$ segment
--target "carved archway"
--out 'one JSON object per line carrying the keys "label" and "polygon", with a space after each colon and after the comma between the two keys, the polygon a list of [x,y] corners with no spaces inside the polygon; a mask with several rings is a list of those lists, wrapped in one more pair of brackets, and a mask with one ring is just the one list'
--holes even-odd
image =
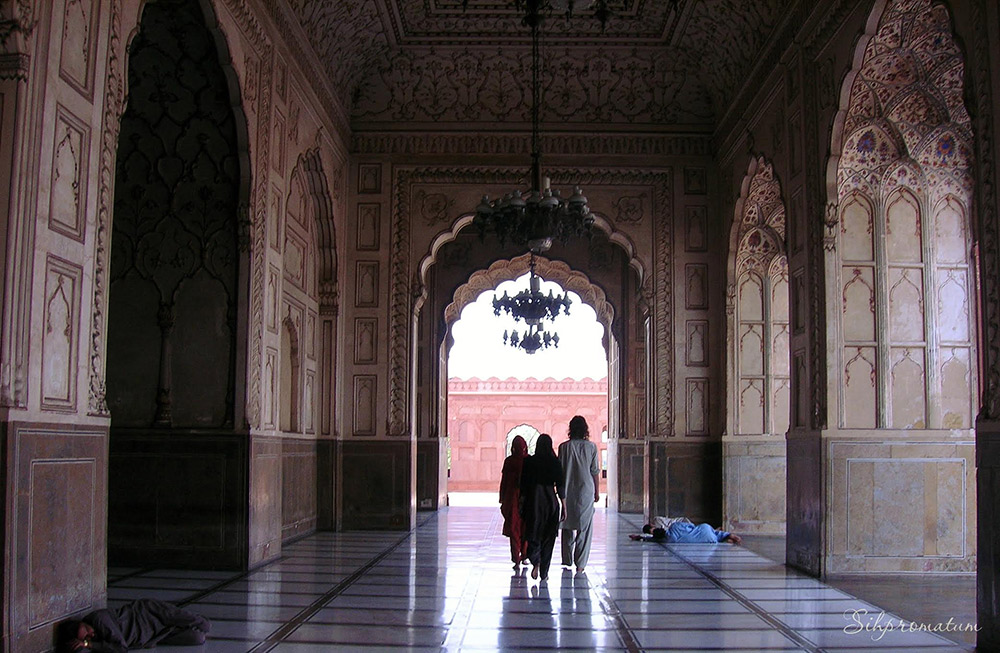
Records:
{"label": "carved archway", "polygon": [[[453,301],[446,306],[444,316],[448,331],[446,342],[446,349],[451,350],[451,328],[458,320],[464,308],[475,301],[484,292],[496,289],[501,283],[516,279],[529,271],[530,254],[524,254],[513,259],[496,261],[485,270],[480,270],[472,274],[467,282],[459,287],[453,295]],[[607,351],[608,337],[614,317],[614,308],[607,300],[604,291],[590,280],[584,273],[572,270],[568,265],[560,261],[554,261],[536,255],[536,273],[544,280],[558,283],[564,289],[578,294],[585,303],[595,310],[598,321],[605,327],[605,336],[603,344]]]}

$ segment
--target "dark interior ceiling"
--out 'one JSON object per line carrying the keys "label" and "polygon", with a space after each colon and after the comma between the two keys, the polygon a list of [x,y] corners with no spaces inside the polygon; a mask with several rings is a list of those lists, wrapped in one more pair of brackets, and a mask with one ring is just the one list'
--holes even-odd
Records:
{"label": "dark interior ceiling", "polygon": [[[419,126],[436,129],[522,128],[528,119],[530,67],[529,33],[510,0],[470,0],[464,10],[460,0],[285,0],[300,24],[338,96],[343,100],[355,129],[388,129]],[[572,20],[553,15],[543,25],[543,119],[550,129],[576,129],[588,124],[614,129],[711,129],[745,79],[794,0],[611,0],[613,14],[604,31],[579,0]]]}

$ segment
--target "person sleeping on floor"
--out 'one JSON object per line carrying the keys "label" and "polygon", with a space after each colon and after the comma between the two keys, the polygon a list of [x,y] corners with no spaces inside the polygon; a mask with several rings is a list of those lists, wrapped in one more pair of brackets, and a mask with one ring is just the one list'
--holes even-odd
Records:
{"label": "person sleeping on floor", "polygon": [[100,609],[86,615],[79,620],[70,620],[62,624],[62,643],[60,650],[68,652],[125,653],[130,650],[154,647],[158,645],[181,646],[199,646],[205,643],[207,634],[211,627],[209,620],[202,616],[166,602],[154,599],[140,599],[125,604],[116,609]]}
{"label": "person sleeping on floor", "polygon": [[714,528],[707,523],[695,524],[686,518],[674,518],[659,516],[655,516],[652,521],[644,525],[642,534],[630,534],[630,539],[638,541],[647,541],[677,544],[686,543],[712,543],[729,542],[733,544],[740,544],[742,540],[739,536],[733,533]]}

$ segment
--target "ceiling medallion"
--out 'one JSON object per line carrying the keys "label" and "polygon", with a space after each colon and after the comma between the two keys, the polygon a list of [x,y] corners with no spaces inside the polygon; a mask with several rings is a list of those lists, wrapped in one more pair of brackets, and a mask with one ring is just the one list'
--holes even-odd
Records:
{"label": "ceiling medallion", "polygon": [[[519,189],[492,201],[485,195],[475,211],[473,223],[483,238],[488,233],[494,233],[503,245],[508,241],[533,253],[547,252],[555,238],[563,243],[573,236],[589,235],[595,218],[590,212],[587,199],[577,186],[569,198],[563,198],[550,188],[549,178],[541,175],[540,130],[540,32],[545,13],[551,13],[564,7],[567,17],[572,13],[573,1],[563,2],[561,7],[551,0],[514,0],[517,10],[525,12],[521,21],[531,29],[532,106],[531,111],[531,174],[532,188],[526,198]],[[589,6],[603,27],[609,16],[606,0],[597,0]]]}
{"label": "ceiling medallion", "polygon": [[495,294],[493,300],[494,314],[499,317],[502,312],[506,312],[517,322],[523,319],[527,327],[522,333],[515,329],[510,332],[504,331],[503,337],[504,343],[523,350],[529,354],[533,354],[540,349],[552,346],[558,347],[559,335],[553,331],[545,331],[542,322],[543,318],[553,321],[560,312],[568,314],[571,301],[565,292],[560,295],[554,295],[552,291],[545,295],[540,291],[540,278],[535,273],[534,251],[532,252],[529,264],[529,288],[511,296],[506,292],[499,299]]}

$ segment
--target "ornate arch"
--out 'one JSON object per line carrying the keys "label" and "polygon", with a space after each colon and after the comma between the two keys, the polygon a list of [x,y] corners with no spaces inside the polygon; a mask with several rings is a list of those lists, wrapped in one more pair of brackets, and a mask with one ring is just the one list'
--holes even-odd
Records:
{"label": "ornate arch", "polygon": [[[447,230],[443,231],[433,239],[428,253],[423,258],[418,266],[420,287],[426,289],[428,272],[436,261],[438,254],[442,247],[456,238],[459,232],[471,224],[474,216],[470,214],[460,216],[454,221]],[[605,233],[610,241],[620,246],[625,253],[629,262],[629,266],[637,272],[640,287],[646,278],[646,268],[636,254],[636,249],[629,236],[618,230],[602,215],[594,213],[595,227]]]}
{"label": "ornate arch", "polygon": [[[408,431],[407,382],[412,319],[426,299],[423,280],[434,260],[433,253],[472,219],[466,215],[453,222],[447,231],[433,239],[435,246],[416,263],[411,247],[411,191],[414,184],[438,182],[485,185],[500,184],[506,186],[523,183],[521,169],[469,168],[415,168],[401,167],[394,170],[389,273],[390,287],[388,336],[389,342],[389,435],[405,435]],[[548,170],[554,185],[577,183],[588,186],[644,186],[652,202],[649,217],[653,241],[648,259],[643,266],[634,246],[626,249],[641,280],[655,322],[667,324],[673,319],[672,258],[671,253],[673,231],[670,221],[672,202],[672,172],[668,169],[556,169]],[[653,387],[652,408],[657,426],[663,433],[672,432],[674,419],[673,400],[673,335],[671,329],[655,329],[653,347],[658,352],[649,382]],[[621,244],[629,242],[623,235],[617,236],[607,220],[599,219],[596,224],[610,233],[612,241]]]}
{"label": "ornate arch", "polygon": [[[98,184],[98,202],[94,244],[92,315],[91,321],[88,414],[96,416],[108,416],[105,384],[110,262],[110,239],[114,208],[113,186],[121,121],[127,95],[129,46],[139,31],[140,23],[124,24],[123,0],[112,0],[110,7],[107,66],[104,90],[103,123]],[[247,71],[241,80],[234,66],[228,35],[218,20],[216,3],[199,3],[206,27],[214,39],[220,65],[227,80],[237,129],[239,163],[242,170],[240,195],[241,213],[238,217],[241,234],[241,249],[250,251],[255,274],[252,278],[249,310],[251,321],[259,328],[261,323],[263,281],[267,175],[259,175],[253,181],[250,172],[252,166],[264,170],[269,159],[268,130],[264,130],[257,140],[257,161],[251,166],[249,142],[249,114],[269,115],[270,100],[262,93],[256,94],[257,70]],[[259,393],[261,350],[260,330],[251,326],[249,330],[252,341],[250,373],[251,381],[248,400],[249,418],[255,425],[259,423],[260,407]],[[270,59],[271,46],[264,34],[250,16],[242,15],[241,26],[262,59]],[[266,89],[270,79],[270,66],[262,66],[261,83]],[[137,10],[129,8],[127,16],[140,19],[146,2],[142,1]],[[249,208],[253,199],[257,199],[255,208]],[[252,107],[255,101],[259,102],[260,108]]]}
{"label": "ornate arch", "polygon": [[[449,334],[453,325],[459,318],[463,309],[475,301],[484,292],[495,289],[503,282],[516,279],[529,271],[530,254],[524,254],[513,259],[496,261],[485,270],[474,272],[466,283],[460,286],[453,295],[453,301],[445,307],[444,317]],[[590,280],[585,273],[573,270],[566,264],[560,261],[554,261],[535,255],[536,273],[545,280],[556,282],[566,290],[574,292],[580,296],[583,301],[594,309],[607,334],[611,332],[611,327],[614,317],[614,307],[607,300],[604,291]]]}

